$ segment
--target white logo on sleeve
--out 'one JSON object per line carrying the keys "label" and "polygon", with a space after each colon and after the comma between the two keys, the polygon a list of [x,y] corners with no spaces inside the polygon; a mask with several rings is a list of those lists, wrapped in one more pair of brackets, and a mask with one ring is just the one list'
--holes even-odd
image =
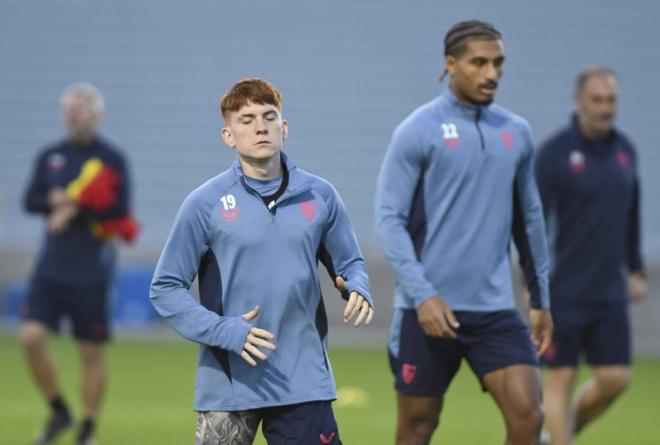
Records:
{"label": "white logo on sleeve", "polygon": [[443,134],[443,139],[446,146],[453,149],[458,147],[460,143],[460,137],[458,132],[457,127],[454,123],[442,123],[441,127]]}
{"label": "white logo on sleeve", "polygon": [[237,207],[236,197],[232,194],[221,196],[220,201],[223,207],[219,213],[228,221],[235,220],[239,213],[239,207]]}

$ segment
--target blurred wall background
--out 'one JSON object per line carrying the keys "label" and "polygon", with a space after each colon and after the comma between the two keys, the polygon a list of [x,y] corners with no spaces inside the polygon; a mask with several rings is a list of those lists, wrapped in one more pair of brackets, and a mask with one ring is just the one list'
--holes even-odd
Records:
{"label": "blurred wall background", "polygon": [[[82,79],[96,84],[105,94],[108,110],[100,131],[129,155],[133,180],[135,213],[143,224],[143,234],[137,245],[122,252],[125,262],[155,263],[180,202],[194,187],[227,168],[235,156],[219,139],[220,122],[217,104],[224,91],[241,77],[261,76],[282,90],[291,131],[286,150],[299,166],[331,180],[344,198],[376,281],[379,314],[377,326],[386,327],[391,299],[391,281],[373,230],[373,199],[377,173],[394,126],[420,104],[433,98],[441,89],[436,80],[442,69],[443,35],[455,21],[474,18],[491,21],[503,32],[507,60],[497,102],[529,119],[538,142],[567,122],[572,109],[571,90],[576,71],[588,64],[603,63],[613,67],[621,77],[619,127],[635,141],[642,161],[644,251],[654,277],[660,262],[660,163],[658,114],[660,70],[660,2],[649,0],[599,0],[536,2],[517,0],[485,1],[465,0],[341,0],[313,2],[303,0],[226,2],[218,0],[60,1],[0,0],[0,285],[28,274],[42,235],[42,221],[22,212],[22,194],[37,151],[63,136],[58,113],[58,98],[65,84]],[[637,332],[650,345],[660,345],[660,328],[654,328],[660,309],[657,296],[652,296],[636,310]]]}

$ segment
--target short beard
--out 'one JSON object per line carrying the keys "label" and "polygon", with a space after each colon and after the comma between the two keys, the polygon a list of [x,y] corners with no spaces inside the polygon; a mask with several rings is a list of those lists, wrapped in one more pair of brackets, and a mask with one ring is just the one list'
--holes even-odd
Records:
{"label": "short beard", "polygon": [[494,96],[492,99],[482,100],[476,100],[471,97],[468,97],[469,102],[473,105],[478,106],[487,106],[491,105],[494,101]]}
{"label": "short beard", "polygon": [[492,99],[480,100],[474,98],[474,97],[463,92],[462,96],[463,96],[466,101],[471,105],[476,106],[487,106],[493,103],[495,98],[494,95]]}

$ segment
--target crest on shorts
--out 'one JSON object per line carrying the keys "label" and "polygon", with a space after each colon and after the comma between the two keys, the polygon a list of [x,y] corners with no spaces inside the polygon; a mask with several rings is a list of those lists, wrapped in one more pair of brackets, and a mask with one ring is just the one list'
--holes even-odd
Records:
{"label": "crest on shorts", "polygon": [[547,361],[553,361],[556,357],[558,351],[556,350],[558,349],[556,343],[553,342],[548,348],[543,355],[542,358]]}
{"label": "crest on shorts", "polygon": [[333,432],[328,435],[327,436],[322,433],[320,433],[320,439],[321,443],[326,444],[330,444],[335,437],[336,436],[336,432],[333,431]]}
{"label": "crest on shorts", "polygon": [[416,365],[408,364],[407,363],[402,365],[402,378],[405,384],[409,384],[412,383],[416,375],[417,370],[417,366]]}

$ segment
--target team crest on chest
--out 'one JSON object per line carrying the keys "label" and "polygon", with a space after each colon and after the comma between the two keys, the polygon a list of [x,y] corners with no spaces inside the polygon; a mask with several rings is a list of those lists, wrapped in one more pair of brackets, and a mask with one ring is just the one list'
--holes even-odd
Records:
{"label": "team crest on chest", "polygon": [[443,134],[443,139],[444,143],[448,148],[453,149],[457,148],[460,144],[460,137],[458,132],[457,127],[454,123],[442,123],[441,127]]}
{"label": "team crest on chest", "polygon": [[509,131],[503,131],[499,134],[501,135],[501,139],[506,149],[511,150],[515,147],[514,146],[515,142],[513,133]]}
{"label": "team crest on chest", "polygon": [[220,215],[228,222],[234,221],[238,216],[240,212],[240,209],[237,204],[235,196],[232,194],[228,194],[221,197],[220,200],[221,206],[220,211]]}
{"label": "team crest on chest", "polygon": [[308,222],[312,222],[316,216],[319,204],[317,201],[308,201],[300,203],[300,207],[304,217]]}
{"label": "team crest on chest", "polygon": [[48,157],[47,162],[47,169],[50,171],[59,171],[65,166],[66,162],[66,158],[62,154],[58,153],[53,153]]}
{"label": "team crest on chest", "polygon": [[631,162],[630,157],[624,150],[620,149],[619,149],[616,156],[618,164],[624,169],[629,167],[630,163]]}
{"label": "team crest on chest", "polygon": [[577,150],[573,150],[569,156],[569,163],[571,170],[575,173],[579,173],[585,169],[586,165],[586,160],[584,155],[581,151]]}

